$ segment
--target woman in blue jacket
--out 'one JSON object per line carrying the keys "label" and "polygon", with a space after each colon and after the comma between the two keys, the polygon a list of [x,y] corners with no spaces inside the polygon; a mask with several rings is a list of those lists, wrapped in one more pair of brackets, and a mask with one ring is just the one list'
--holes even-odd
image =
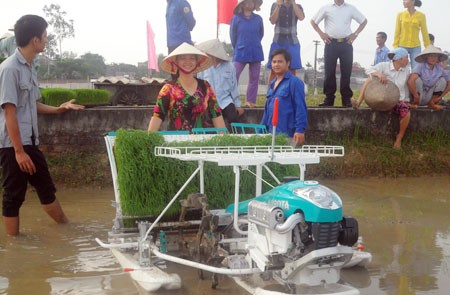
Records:
{"label": "woman in blue jacket", "polygon": [[247,107],[254,107],[256,102],[257,97],[259,77],[261,66],[261,62],[264,58],[261,42],[264,35],[263,19],[252,11],[259,10],[263,0],[239,0],[233,12],[235,14],[231,21],[230,28],[230,34],[231,40],[234,50],[233,60],[236,71],[237,80],[239,81],[240,74],[247,64],[249,65],[249,81],[247,90],[246,103]]}

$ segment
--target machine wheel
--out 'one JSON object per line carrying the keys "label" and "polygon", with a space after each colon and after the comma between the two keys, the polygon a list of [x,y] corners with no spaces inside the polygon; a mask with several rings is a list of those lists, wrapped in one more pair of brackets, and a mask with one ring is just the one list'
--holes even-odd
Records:
{"label": "machine wheel", "polygon": [[116,96],[115,103],[115,105],[129,105],[127,106],[136,105],[143,105],[144,101],[142,97],[136,90],[130,89],[124,89],[119,92]]}

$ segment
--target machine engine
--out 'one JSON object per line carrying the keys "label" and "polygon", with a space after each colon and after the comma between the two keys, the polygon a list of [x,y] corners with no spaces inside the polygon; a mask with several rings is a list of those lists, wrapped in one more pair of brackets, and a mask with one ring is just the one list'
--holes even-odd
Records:
{"label": "machine engine", "polygon": [[[358,236],[358,222],[352,217],[343,217],[342,221],[338,222],[306,222],[303,213],[300,211],[292,215],[285,220],[283,211],[279,208],[259,201],[253,201],[249,203],[248,219],[249,241],[250,248],[255,253],[259,252],[266,257],[272,257],[282,255],[285,259],[296,260],[309,253],[314,250],[322,249],[337,246],[338,244],[346,246],[352,246],[357,242]],[[259,257],[254,261],[263,260],[256,253],[254,256]]]}

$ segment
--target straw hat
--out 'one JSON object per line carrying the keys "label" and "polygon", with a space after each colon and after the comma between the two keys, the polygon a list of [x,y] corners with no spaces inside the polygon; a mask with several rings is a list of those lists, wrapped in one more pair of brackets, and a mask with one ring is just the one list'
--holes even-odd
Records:
{"label": "straw hat", "polygon": [[448,55],[444,53],[438,48],[432,45],[428,45],[419,55],[416,56],[415,61],[419,63],[425,63],[428,54],[437,54],[439,59],[439,62],[445,61],[448,59]]}
{"label": "straw hat", "polygon": [[400,92],[397,86],[393,82],[388,80],[386,84],[382,84],[378,79],[374,79],[369,82],[366,88],[364,98],[368,106],[374,110],[379,111],[388,111],[392,109],[396,105],[399,100],[400,96]]}
{"label": "straw hat", "polygon": [[192,73],[194,74],[202,71],[210,67],[212,63],[211,59],[204,53],[198,49],[191,45],[185,42],[180,45],[163,60],[160,65],[161,69],[168,73],[172,74],[176,74],[177,70],[178,70],[176,64],[175,60],[178,55],[192,54],[198,56],[198,64],[196,69]]}
{"label": "straw hat", "polygon": [[216,58],[221,59],[219,60],[229,61],[232,59],[231,58],[227,53],[224,48],[223,44],[217,39],[213,39],[197,44],[196,47],[205,53]]}
{"label": "straw hat", "polygon": [[[239,14],[241,6],[245,0],[238,0],[238,2],[235,7],[233,11],[234,15]],[[253,0],[255,3],[255,10],[258,11],[259,11],[261,6],[263,2],[263,0]]]}
{"label": "straw hat", "polygon": [[13,35],[7,32],[5,33],[1,36],[0,35],[0,40],[7,38],[14,36]]}

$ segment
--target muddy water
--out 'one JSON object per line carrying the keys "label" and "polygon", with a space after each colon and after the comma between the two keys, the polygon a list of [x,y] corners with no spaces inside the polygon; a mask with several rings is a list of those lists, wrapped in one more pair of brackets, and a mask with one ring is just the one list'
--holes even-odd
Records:
{"label": "muddy water", "polygon": [[[361,294],[450,294],[450,177],[428,177],[424,178],[349,180],[326,180],[322,182],[340,194],[344,203],[344,214],[357,217],[366,248],[375,256],[369,269],[356,268],[342,272],[342,279],[361,290]],[[105,240],[115,211],[110,205],[113,195],[112,190],[68,190],[57,193],[72,222],[69,226],[54,225],[42,212],[33,194],[29,194],[21,213],[21,236],[14,238],[6,237],[1,227],[0,234],[0,294],[20,295],[27,294],[141,294],[127,274],[123,272],[108,250],[101,249],[93,240],[97,237]],[[178,266],[170,266],[178,271],[183,279],[183,289],[173,292],[163,291],[156,294],[246,294],[230,280],[224,277],[216,291],[210,290],[210,281],[198,281],[195,270]]]}

